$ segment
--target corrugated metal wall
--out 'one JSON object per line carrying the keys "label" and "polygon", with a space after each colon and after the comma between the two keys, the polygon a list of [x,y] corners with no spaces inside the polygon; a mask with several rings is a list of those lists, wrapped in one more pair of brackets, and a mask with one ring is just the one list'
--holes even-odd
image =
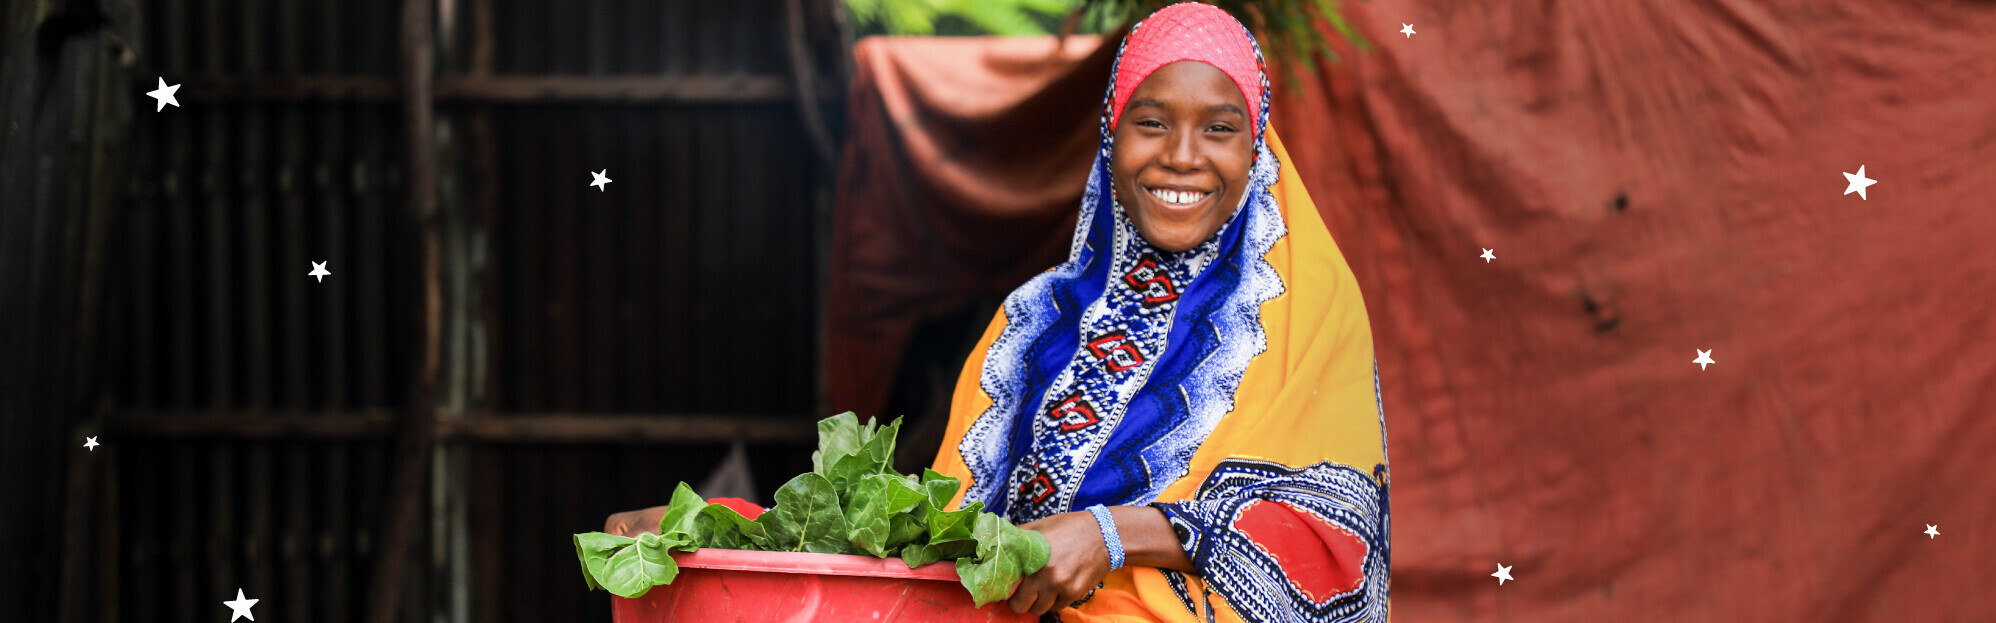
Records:
{"label": "corrugated metal wall", "polygon": [[[494,134],[495,172],[491,296],[499,302],[491,324],[490,404],[504,412],[783,414],[807,419],[815,408],[818,275],[814,214],[829,179],[814,160],[792,100],[774,98],[749,102],[481,104],[452,110],[474,125],[486,114]],[[480,568],[476,603],[507,603],[495,621],[607,620],[607,595],[586,593],[575,572],[571,544],[548,536],[598,529],[608,513],[658,504],[678,479],[698,480],[724,453],[714,444],[606,447],[514,445],[485,448],[472,460],[482,484],[470,512],[471,552],[503,548],[508,563]],[[779,51],[780,3],[774,0],[740,2],[495,3],[496,75],[780,76],[788,71]],[[780,443],[755,447],[764,492],[808,466],[808,448]],[[603,192],[587,186],[592,171],[606,170],[612,181]]]}
{"label": "corrugated metal wall", "polygon": [[[406,406],[414,328],[411,233],[407,226],[401,112],[388,100],[228,97],[182,90],[179,108],[138,111],[133,125],[131,198],[120,222],[124,245],[113,252],[119,323],[128,328],[118,403],[125,409],[152,411],[154,417],[250,417],[263,413],[303,420],[351,419]],[[116,438],[114,495],[120,548],[106,621],[209,621],[238,587],[266,598],[258,608],[270,618],[297,621],[358,621],[378,545],[390,465],[387,439],[248,439],[219,429],[206,435]],[[387,0],[321,3],[209,1],[141,3],[134,42],[145,92],[157,76],[182,85],[209,77],[254,82],[312,75],[394,75],[398,2]],[[321,283],[306,275],[314,262],[326,262],[333,275]]]}
{"label": "corrugated metal wall", "polygon": [[126,145],[132,107],[103,105],[137,96],[123,79],[109,76],[123,55],[122,45],[102,26],[127,7],[0,0],[0,621],[38,621],[63,617],[98,594],[76,590],[101,562],[97,557],[65,557],[65,551],[104,538],[91,502],[91,483],[103,480],[99,454],[85,448],[85,437],[101,436],[91,425],[100,413],[104,308],[107,240],[111,210],[125,202]]}
{"label": "corrugated metal wall", "polygon": [[[426,473],[418,556],[407,563],[403,618],[495,621],[608,620],[608,594],[584,592],[567,535],[598,528],[607,513],[661,503],[676,480],[700,480],[735,437],[750,440],[764,490],[807,466],[809,421],[816,418],[820,229],[830,175],[807,140],[782,38],[783,2],[437,0],[436,152],[443,238],[443,336],[426,335],[417,221],[410,217],[407,120],[399,93],[402,0],[298,1],[139,2],[132,83],[184,83],[179,108],[135,113],[129,204],[119,211],[109,281],[118,355],[110,363],[118,444],[102,491],[116,543],[95,554],[114,597],[98,605],[105,620],[208,621],[238,587],[260,600],[258,613],[288,621],[358,621],[366,614],[392,496],[395,421],[408,411],[425,338],[441,341],[436,459]],[[832,73],[820,22],[815,73]],[[838,120],[835,86],[813,98]],[[589,188],[590,171],[608,169],[607,190]],[[322,260],[333,273],[320,282],[304,274]]]}
{"label": "corrugated metal wall", "polygon": [[[814,309],[811,154],[794,144],[801,134],[787,106],[710,106],[671,108],[601,104],[505,107],[492,113],[498,133],[498,212],[493,233],[495,293],[502,302],[494,333],[494,354],[506,364],[493,372],[495,397],[502,411],[802,412],[812,408],[814,326],[801,320]],[[613,182],[603,191],[587,188],[588,172],[606,169]],[[550,361],[576,362],[572,367],[548,367]]]}

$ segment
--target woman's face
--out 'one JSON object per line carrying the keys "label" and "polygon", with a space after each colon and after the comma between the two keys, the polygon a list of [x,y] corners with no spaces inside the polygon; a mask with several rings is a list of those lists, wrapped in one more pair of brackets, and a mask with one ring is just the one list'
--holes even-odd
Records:
{"label": "woman's face", "polygon": [[1245,192],[1253,157],[1253,135],[1243,94],[1224,72],[1204,62],[1179,61],[1157,69],[1132,93],[1115,128],[1112,162],[1113,191],[1136,228],[1154,246],[1174,253],[1188,250],[1214,235],[1229,218]]}

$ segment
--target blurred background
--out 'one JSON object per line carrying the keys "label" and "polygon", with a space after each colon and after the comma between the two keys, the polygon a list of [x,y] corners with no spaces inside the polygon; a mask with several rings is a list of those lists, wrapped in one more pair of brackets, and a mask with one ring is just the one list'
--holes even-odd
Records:
{"label": "blurred background", "polygon": [[[899,467],[916,471],[933,457],[959,367],[1006,292],[1064,257],[1116,45],[1126,24],[1162,3],[1121,0],[585,0],[186,0],[4,0],[0,132],[0,621],[210,621],[241,587],[271,621],[608,621],[609,595],[586,592],[569,539],[614,512],[661,504],[680,480],[760,501],[808,464],[816,419],[841,411],[906,417]],[[1275,125],[1361,285],[1376,338],[1393,464],[1394,614],[1404,621],[1990,620],[1996,478],[1996,251],[1996,5],[1985,1],[1359,2],[1220,2],[1258,32],[1272,67]],[[178,105],[150,112],[157,80],[179,86]],[[1840,195],[1861,164],[1876,186]]]}

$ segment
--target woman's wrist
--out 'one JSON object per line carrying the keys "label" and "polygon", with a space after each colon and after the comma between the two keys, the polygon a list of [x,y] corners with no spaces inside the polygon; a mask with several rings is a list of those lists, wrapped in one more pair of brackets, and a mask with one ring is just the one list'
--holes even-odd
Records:
{"label": "woman's wrist", "polygon": [[1126,554],[1117,524],[1112,513],[1103,505],[1097,504],[1086,508],[1096,521],[1108,558],[1110,571],[1118,570],[1126,566]]}
{"label": "woman's wrist", "polygon": [[1162,510],[1147,506],[1113,506],[1107,508],[1114,520],[1126,558],[1125,567],[1140,566],[1191,572],[1195,569]]}

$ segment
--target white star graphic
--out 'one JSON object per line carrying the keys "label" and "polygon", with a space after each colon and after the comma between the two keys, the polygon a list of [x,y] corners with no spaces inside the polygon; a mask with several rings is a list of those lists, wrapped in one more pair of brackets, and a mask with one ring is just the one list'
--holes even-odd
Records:
{"label": "white star graphic", "polygon": [[1703,350],[1693,349],[1698,351],[1699,355],[1697,359],[1694,359],[1693,363],[1698,363],[1701,367],[1701,371],[1706,369],[1707,364],[1717,363],[1710,358],[1710,350]]}
{"label": "white star graphic", "polygon": [[253,622],[255,619],[251,609],[260,599],[245,599],[243,591],[239,588],[235,601],[225,601],[224,605],[230,608],[233,613],[230,621],[233,622],[240,618],[246,617]]}
{"label": "white star graphic", "polygon": [[1483,249],[1483,254],[1479,257],[1486,260],[1487,265],[1494,258],[1493,249]]}
{"label": "white star graphic", "polygon": [[606,191],[606,184],[613,181],[606,177],[607,169],[600,172],[592,172],[593,180],[590,185],[596,187],[601,191]]}
{"label": "white star graphic", "polygon": [[97,437],[87,437],[84,446],[87,449],[94,452],[94,448],[100,444],[96,441]]}
{"label": "white star graphic", "polygon": [[1927,525],[1927,530],[1923,533],[1930,537],[1930,540],[1938,535],[1937,526],[1935,525]]}
{"label": "white star graphic", "polygon": [[1510,571],[1512,567],[1502,565],[1500,562],[1499,566],[1499,570],[1490,575],[1499,579],[1500,587],[1506,580],[1513,581],[1515,580],[1511,576]]}
{"label": "white star graphic", "polygon": [[1854,174],[1846,172],[1842,174],[1847,178],[1849,184],[1843,194],[1847,195],[1853,192],[1860,194],[1861,200],[1868,200],[1866,193],[1866,189],[1877,181],[1865,177],[1865,167],[1861,165],[1858,172]]}
{"label": "white star graphic", "polygon": [[1404,33],[1409,39],[1414,34],[1416,34],[1411,24],[1407,24],[1403,23],[1403,28],[1398,32]]}
{"label": "white star graphic", "polygon": [[324,266],[329,262],[321,262],[313,261],[314,268],[312,272],[308,273],[308,276],[314,276],[318,282],[323,282],[323,277],[332,275]]}
{"label": "white star graphic", "polygon": [[159,78],[157,89],[146,94],[156,99],[156,112],[161,111],[168,104],[179,107],[175,94],[181,85],[175,85],[169,86],[164,82],[163,78]]}

